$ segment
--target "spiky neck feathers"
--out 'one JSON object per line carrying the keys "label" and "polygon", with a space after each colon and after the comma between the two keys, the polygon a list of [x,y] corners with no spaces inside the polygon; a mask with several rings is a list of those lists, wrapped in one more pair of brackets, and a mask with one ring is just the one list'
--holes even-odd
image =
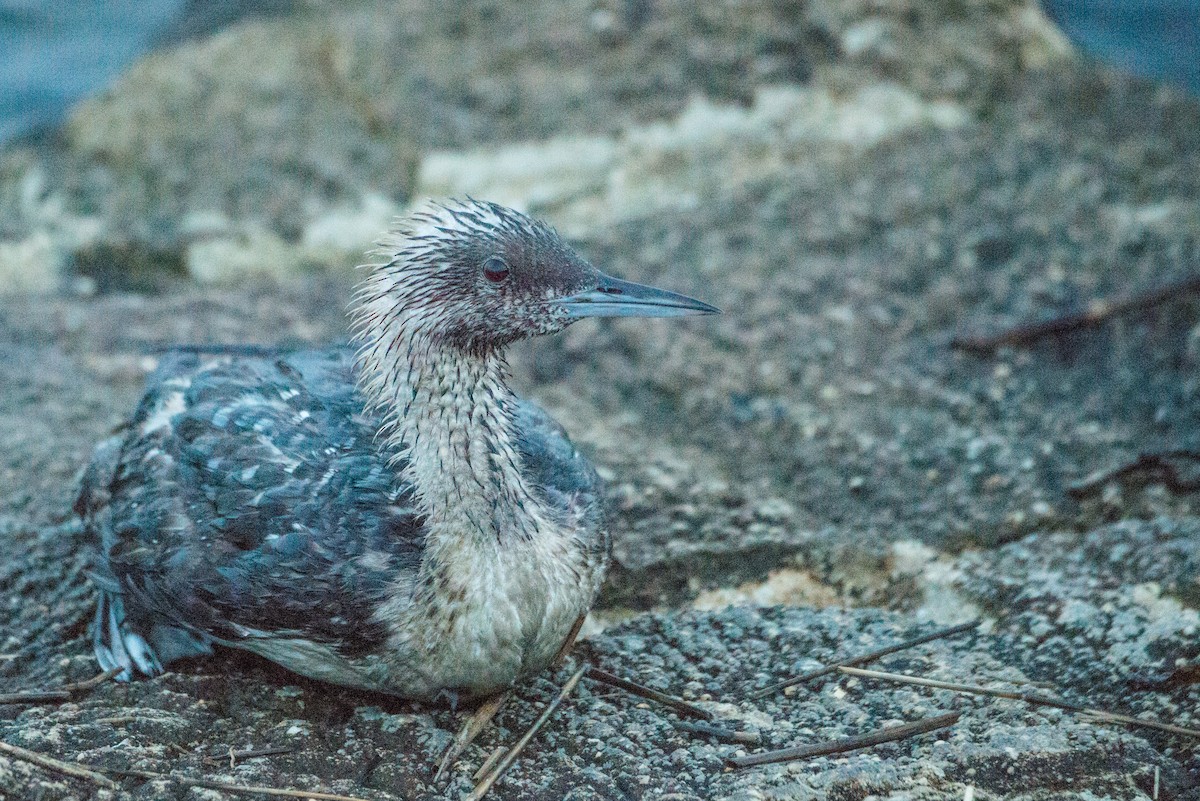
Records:
{"label": "spiky neck feathers", "polygon": [[[428,230],[403,228],[396,239],[384,245],[388,260],[375,266],[360,291],[352,314],[361,346],[358,359],[360,388],[370,406],[382,415],[381,433],[402,457],[401,477],[411,483],[433,533],[449,531],[448,537],[475,536],[494,541],[532,537],[548,514],[522,475],[522,461],[515,444],[515,397],[510,390],[503,347],[516,337],[501,330],[488,338],[463,336],[464,318],[469,325],[481,311],[470,306],[470,298],[456,298],[446,289],[446,272],[456,270],[455,265],[437,261],[446,253]],[[433,229],[442,240],[447,239],[446,220],[426,221],[423,229]]]}
{"label": "spiky neck feathers", "polygon": [[[386,376],[384,383],[366,382],[366,392],[377,398],[386,422],[381,433],[403,456],[403,477],[414,486],[419,503],[432,526],[444,525],[497,542],[513,536],[528,538],[537,530],[537,501],[522,475],[522,460],[515,444],[514,397],[507,385],[507,367],[499,352],[465,354],[460,351],[432,346],[409,333],[404,343],[395,345],[395,352],[403,355],[404,367],[384,363],[376,374]],[[371,370],[369,356],[363,360],[364,372]]]}

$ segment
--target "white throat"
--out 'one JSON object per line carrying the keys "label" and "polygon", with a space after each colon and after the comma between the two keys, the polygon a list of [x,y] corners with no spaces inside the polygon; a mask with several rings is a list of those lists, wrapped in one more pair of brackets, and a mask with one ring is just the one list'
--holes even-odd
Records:
{"label": "white throat", "polygon": [[416,498],[433,536],[477,537],[494,543],[514,536],[526,539],[533,537],[546,515],[522,474],[522,460],[515,443],[515,408],[517,401],[507,385],[507,366],[500,352],[470,353],[422,334],[419,315],[391,310],[391,321],[373,341],[368,341],[360,354],[360,383],[371,405],[383,412],[386,420],[381,433],[403,458],[400,477],[413,485]]}

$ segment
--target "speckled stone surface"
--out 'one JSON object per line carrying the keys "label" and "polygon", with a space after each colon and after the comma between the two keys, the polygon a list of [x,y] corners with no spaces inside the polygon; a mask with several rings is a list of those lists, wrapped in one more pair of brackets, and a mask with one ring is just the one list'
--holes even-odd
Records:
{"label": "speckled stone surface", "polygon": [[[1088,722],[1068,713],[998,700],[837,677],[754,702],[743,700],[749,690],[848,655],[868,651],[928,630],[902,615],[871,610],[806,610],[781,607],[639,616],[588,641],[576,657],[697,702],[714,712],[719,726],[760,734],[763,749],[826,741],[953,710],[963,717],[949,730],[856,753],[738,771],[726,769],[724,757],[746,753],[747,746],[719,743],[679,728],[676,715],[587,680],[496,789],[496,798],[854,798],[907,792],[921,798],[960,798],[969,785],[985,797],[1054,798],[1067,791],[1130,799],[1150,788],[1157,767],[1160,785],[1176,797],[1187,797],[1193,766],[1179,759],[1177,739]],[[126,686],[108,685],[72,704],[6,710],[0,729],[8,742],[97,765],[162,771],[173,769],[242,783],[322,789],[381,798],[437,797],[430,783],[432,767],[453,733],[454,715],[299,680],[262,661],[225,655],[220,659],[197,661],[163,677]],[[1044,641],[1002,620],[991,633],[974,633],[926,645],[883,660],[881,668],[936,678],[1030,690],[1030,682],[1049,681],[1065,695],[1195,726],[1197,689],[1130,690],[1128,681],[1106,674],[1102,685],[1087,659],[1076,656],[1048,669]],[[495,746],[517,738],[568,674],[569,667],[531,683],[454,772],[451,791],[470,789],[469,775]],[[1058,628],[1057,639],[1073,654],[1139,648],[1137,627]],[[92,669],[76,627],[42,637],[38,652],[52,658],[54,675],[83,676]],[[44,798],[68,797],[80,787],[73,781],[50,781],[26,765],[6,764],[0,775],[10,788],[25,780]],[[297,751],[226,769],[223,751],[248,746],[285,745]],[[125,783],[131,798],[160,798],[161,785]]]}
{"label": "speckled stone surface", "polygon": [[[808,3],[802,15],[768,2],[712,19],[677,4],[606,4],[488,50],[518,23],[482,2],[456,27],[441,17],[431,31],[370,27],[376,11],[358,6],[321,18],[273,20],[156,56],[78,113],[64,141],[0,153],[0,235],[24,242],[42,230],[62,257],[61,293],[0,299],[0,691],[52,686],[95,673],[86,635],[93,598],[85,577],[91,555],[69,511],[90,447],[127,417],[159,345],[177,342],[323,343],[342,340],[353,275],[312,270],[305,226],[372,193],[404,200],[408,163],[427,151],[570,134],[611,134],[675,119],[694,91],[721,103],[747,103],[755,87],[775,81],[836,92],[888,81],[929,102],[951,102],[967,116],[955,127],[905,127],[860,150],[756,154],[783,165],[772,175],[706,182],[688,204],[593,228],[575,242],[603,270],[707,299],[726,313],[704,321],[582,323],[560,336],[513,349],[516,386],[549,408],[605,471],[617,557],[595,628],[576,657],[708,705],[726,726],[761,733],[765,748],[820,742],[953,709],[964,713],[953,729],[864,752],[733,772],[721,760],[739,749],[680,729],[673,715],[586,681],[494,790],[496,799],[948,799],[1150,798],[1200,799],[1197,743],[1017,703],[840,678],[755,703],[746,689],[951,622],[979,616],[980,631],[884,659],[877,667],[949,680],[1061,693],[1064,697],[1197,728],[1198,689],[1183,681],[1200,658],[1200,526],[1195,493],[1174,494],[1151,477],[1104,484],[1079,501],[1065,492],[1076,481],[1147,451],[1199,445],[1200,303],[1183,297],[1148,314],[982,358],[952,350],[951,338],[1063,312],[1194,273],[1200,247],[1200,107],[1195,100],[1070,59],[1053,60],[1026,3],[966,3],[967,14],[905,3]],[[436,797],[431,768],[459,722],[456,715],[304,681],[248,656],[221,654],[151,681],[105,686],[65,705],[0,706],[0,739],[69,760],[389,799]],[[215,239],[279,259],[269,273],[298,259],[294,279],[200,288],[183,279],[192,245]],[[569,672],[534,680],[454,772],[452,798],[495,745],[514,740]],[[0,756],[0,797],[56,800],[94,796],[93,786]],[[248,108],[226,108],[246,79],[217,56],[274,36],[287,38]],[[159,162],[130,159],[125,132],[110,126],[122,107],[139,108],[166,127],[142,127]],[[396,59],[435,52],[447,40],[474,43],[441,83]],[[180,131],[168,110],[219,108],[242,121],[214,144],[211,126]],[[217,791],[122,778],[120,798],[216,799]],[[380,62],[396,69],[373,107],[345,86],[371,85]],[[228,767],[227,750],[276,745],[297,750]],[[558,45],[579,44],[580,73],[555,70]],[[793,604],[792,608],[690,610],[731,600]],[[310,89],[320,110],[294,129],[286,124]],[[213,82],[199,95],[166,79],[182,74]],[[433,97],[432,114],[417,121],[404,111]],[[418,38],[421,49],[370,49]],[[631,52],[640,83],[623,81]],[[286,67],[309,52],[311,72]],[[317,88],[320,70],[342,78]]]}

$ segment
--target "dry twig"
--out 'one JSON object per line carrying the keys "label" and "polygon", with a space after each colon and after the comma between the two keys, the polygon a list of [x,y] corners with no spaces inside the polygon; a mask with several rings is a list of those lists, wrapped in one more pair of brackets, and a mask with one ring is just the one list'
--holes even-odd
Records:
{"label": "dry twig", "polygon": [[88,780],[99,786],[110,789],[116,789],[117,785],[112,780],[101,774],[80,766],[76,765],[33,751],[0,741],[0,753],[4,753],[16,758],[65,775]]}
{"label": "dry twig", "polygon": [[102,717],[94,720],[91,722],[98,724],[118,725],[134,721],[136,717],[132,715],[121,715],[119,716]]}
{"label": "dry twig", "polygon": [[1034,705],[1052,707],[1090,716],[1098,720],[1119,723],[1181,735],[1200,738],[1200,731],[1160,722],[1083,706],[1052,697],[1029,693],[991,689],[978,686],[961,684],[899,674],[845,667],[838,671],[854,676],[947,690],[967,694],[982,695],[1020,701]]}
{"label": "dry twig", "polygon": [[485,699],[467,720],[443,755],[433,780],[435,785],[440,784],[443,777],[467,748],[496,716],[512,696],[512,690],[510,689]]}
{"label": "dry twig", "polygon": [[699,735],[710,737],[721,742],[751,745],[760,745],[762,737],[758,732],[736,730],[703,722],[676,721],[672,724],[680,730]]}
{"label": "dry twig", "polygon": [[586,673],[587,677],[600,683],[619,688],[635,695],[671,708],[683,715],[704,720],[712,720],[715,716],[709,711],[686,701],[620,677],[595,667],[588,667]]}
{"label": "dry twig", "polygon": [[730,767],[745,768],[780,762],[837,754],[916,736],[950,726],[960,719],[961,712],[953,712],[897,726],[884,728],[862,735],[821,743],[738,757],[727,757],[725,761]]}
{"label": "dry twig", "polygon": [[277,755],[290,754],[295,752],[295,747],[278,746],[254,749],[238,750],[231,748],[226,752],[218,755],[204,755],[201,760],[208,766],[222,766],[228,762],[230,769],[235,768],[237,760],[251,759]]}
{"label": "dry twig", "polygon": [[577,670],[565,683],[557,696],[550,702],[528,730],[497,763],[494,768],[482,778],[467,798],[467,801],[478,801],[486,795],[494,784],[516,759],[557,708],[573,691],[589,669],[586,665]]}
{"label": "dry twig", "polygon": [[1041,322],[1021,324],[992,335],[970,335],[951,339],[950,347],[986,356],[1003,346],[1019,346],[1028,345],[1043,338],[1095,326],[1121,315],[1143,311],[1176,299],[1183,295],[1200,292],[1200,276],[1193,276],[1146,292],[1111,301],[1095,301],[1085,311],[1063,314]]}
{"label": "dry twig", "polygon": [[497,746],[489,755],[472,776],[472,781],[477,781],[489,773],[498,761],[504,754],[506,750],[503,746]]}
{"label": "dry twig", "polygon": [[975,620],[945,628],[923,635],[824,667],[769,686],[761,690],[755,691],[748,696],[750,700],[756,700],[792,686],[803,684],[834,673],[842,667],[864,664],[906,649],[973,630],[979,626],[980,620]]}
{"label": "dry twig", "polygon": [[184,776],[179,774],[130,769],[96,768],[114,774],[154,780],[163,780],[174,781],[184,785],[201,787],[225,792],[243,794],[257,794],[288,798],[313,799],[320,801],[370,801],[361,797],[310,790],[283,789],[263,786],[242,785],[209,779]]}
{"label": "dry twig", "polygon": [[67,684],[60,688],[52,690],[43,690],[23,691],[0,694],[0,704],[25,704],[55,702],[62,702],[70,700],[74,695],[88,691],[111,679],[121,672],[122,668],[113,668],[84,681]]}
{"label": "dry twig", "polygon": [[1141,474],[1146,475],[1149,479],[1159,481],[1173,494],[1184,494],[1200,490],[1200,478],[1186,479],[1181,477],[1178,468],[1171,460],[1188,461],[1200,464],[1200,452],[1186,449],[1179,449],[1155,453],[1141,453],[1133,460],[1113,469],[1096,472],[1068,487],[1065,492],[1069,497],[1078,500],[1094,493],[1109,482]]}

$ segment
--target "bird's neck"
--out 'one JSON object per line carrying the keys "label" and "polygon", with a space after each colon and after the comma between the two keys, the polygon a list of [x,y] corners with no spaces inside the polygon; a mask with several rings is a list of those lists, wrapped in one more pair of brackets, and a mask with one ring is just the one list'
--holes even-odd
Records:
{"label": "bird's neck", "polygon": [[[516,445],[515,409],[517,401],[507,385],[507,364],[499,351],[470,353],[448,344],[427,340],[418,333],[399,331],[394,342],[365,351],[364,368],[379,378],[365,386],[389,417],[382,433],[402,459],[398,460],[401,479],[411,484],[427,523],[427,547],[433,552],[469,544],[488,544],[535,536],[542,511],[523,474],[522,460]],[[384,363],[369,364],[373,357]]]}

